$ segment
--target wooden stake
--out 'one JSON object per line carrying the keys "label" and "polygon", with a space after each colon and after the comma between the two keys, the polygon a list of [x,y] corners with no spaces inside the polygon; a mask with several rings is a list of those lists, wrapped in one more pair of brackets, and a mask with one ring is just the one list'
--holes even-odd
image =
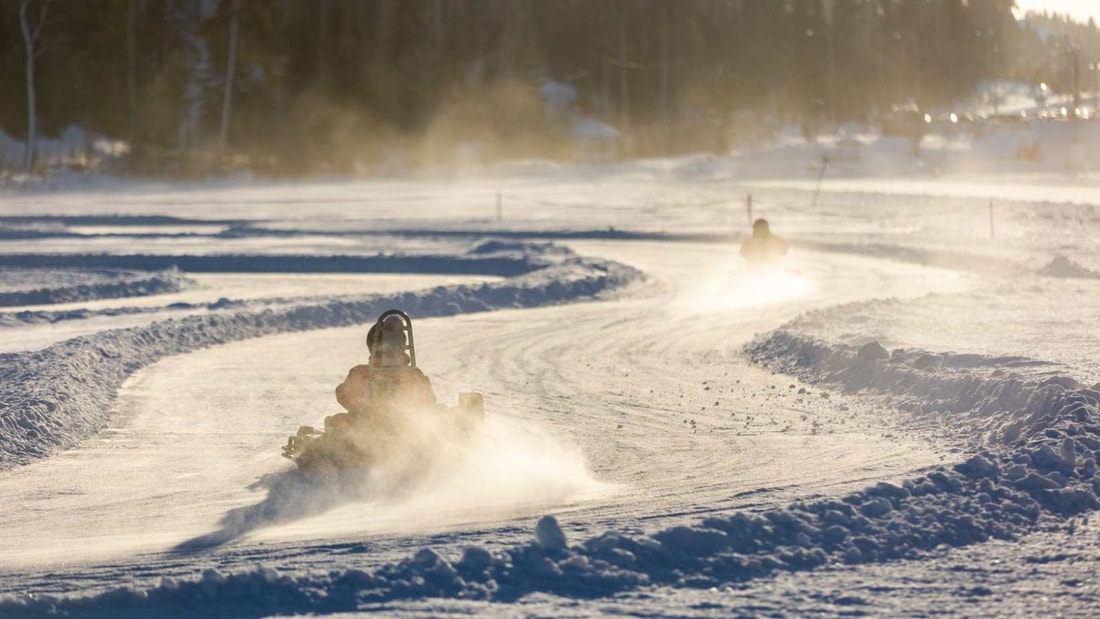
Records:
{"label": "wooden stake", "polygon": [[811,205],[812,209],[816,207],[822,183],[827,170],[829,160],[827,156],[822,156],[821,169],[817,181]]}

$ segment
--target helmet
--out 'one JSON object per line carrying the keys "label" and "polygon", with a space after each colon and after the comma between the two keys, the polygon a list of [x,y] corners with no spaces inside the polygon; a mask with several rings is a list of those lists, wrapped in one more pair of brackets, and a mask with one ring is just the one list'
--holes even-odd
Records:
{"label": "helmet", "polygon": [[366,343],[369,352],[373,353],[375,344],[377,329],[377,323],[371,326],[366,337]]}
{"label": "helmet", "polygon": [[383,356],[390,363],[397,354],[405,361],[401,365],[416,367],[411,320],[407,314],[399,310],[388,310],[382,314],[368,332],[366,341],[371,357],[379,363],[383,361]]}
{"label": "helmet", "polygon": [[766,234],[770,233],[770,225],[766,219],[761,218],[754,221],[753,226],[753,234]]}
{"label": "helmet", "polygon": [[[385,348],[394,347],[404,347],[406,343],[405,326],[402,320],[397,316],[389,316],[380,323],[376,323],[372,325],[367,334],[366,343],[369,351],[373,353],[376,347],[381,347]],[[379,334],[379,327],[381,331]]]}

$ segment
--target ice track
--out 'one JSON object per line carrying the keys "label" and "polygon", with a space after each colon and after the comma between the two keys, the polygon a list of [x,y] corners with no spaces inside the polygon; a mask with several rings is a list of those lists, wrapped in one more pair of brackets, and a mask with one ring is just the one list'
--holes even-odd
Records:
{"label": "ice track", "polygon": [[734,507],[757,507],[850,490],[940,461],[937,448],[875,416],[855,401],[823,397],[820,390],[746,364],[739,351],[756,333],[773,329],[807,309],[881,296],[907,297],[961,289],[967,282],[950,272],[865,258],[820,254],[794,255],[789,274],[749,276],[726,243],[570,242],[579,253],[609,258],[644,270],[650,280],[604,301],[417,321],[418,358],[444,401],[453,401],[458,390],[478,389],[486,395],[492,446],[480,459],[410,491],[369,494],[350,500],[296,487],[277,451],[287,433],[336,410],[331,391],[349,366],[362,360],[363,326],[270,336],[169,358],[140,371],[125,384],[111,429],[81,447],[0,477],[0,495],[29,509],[0,513],[2,570],[21,574],[19,581],[42,590],[66,591],[55,575],[72,569],[84,574],[83,590],[109,585],[136,556],[157,575],[191,575],[193,564],[179,559],[181,551],[220,568],[238,569],[256,562],[326,568],[340,549],[358,549],[357,564],[369,565],[397,559],[427,540],[438,549],[475,543],[490,547],[528,540],[534,516],[555,512],[573,533],[653,531]]}

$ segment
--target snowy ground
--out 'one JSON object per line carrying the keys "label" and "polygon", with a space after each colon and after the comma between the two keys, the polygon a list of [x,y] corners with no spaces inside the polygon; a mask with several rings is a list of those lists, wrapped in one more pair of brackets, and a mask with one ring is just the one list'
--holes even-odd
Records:
{"label": "snowy ground", "polygon": [[[1097,252],[1100,186],[1088,179],[852,179],[827,181],[819,198],[804,180],[739,183],[714,160],[676,160],[580,170],[534,163],[476,177],[270,186],[130,187],[79,193],[10,193],[0,196],[0,293],[80,289],[81,298],[4,309],[0,317],[0,366],[6,393],[0,416],[0,499],[17,507],[0,515],[1,614],[30,617],[55,611],[83,615],[330,613],[369,609],[416,615],[443,613],[757,615],[930,615],[1095,614],[1095,524],[1083,520],[1095,506],[1096,401],[1080,390],[1096,382],[1093,329],[1100,307]],[[331,390],[363,355],[364,323],[389,303],[415,309],[419,361],[445,402],[472,388],[486,394],[488,439],[474,457],[451,463],[412,487],[384,477],[352,497],[302,483],[277,453],[287,434],[336,410]],[[748,273],[735,255],[747,196],[795,248],[783,273]],[[162,268],[166,256],[180,289],[144,296],[95,292],[143,264]],[[903,351],[896,362],[857,363],[855,348],[872,341]],[[554,514],[573,548],[555,545],[552,525],[533,547],[536,520]],[[924,371],[913,366],[925,350],[942,364]],[[970,401],[950,390],[964,382],[976,391]],[[504,196],[503,221],[495,218],[496,192]],[[1019,421],[1017,442],[1005,439],[1005,428]],[[994,199],[994,239],[989,232],[989,201]],[[1066,439],[1078,458],[1063,458]]]}

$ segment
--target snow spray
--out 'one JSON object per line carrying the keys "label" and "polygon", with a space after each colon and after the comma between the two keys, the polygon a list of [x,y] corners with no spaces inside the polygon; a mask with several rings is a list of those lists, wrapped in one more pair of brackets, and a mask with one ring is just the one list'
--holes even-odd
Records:
{"label": "snow spray", "polygon": [[440,531],[478,523],[495,523],[509,518],[535,514],[608,496],[614,488],[596,481],[589,472],[580,449],[559,441],[532,423],[511,421],[490,414],[483,437],[473,443],[439,442],[431,457],[371,471],[362,479],[360,487],[350,493],[354,498],[314,517],[257,532],[256,539],[276,539]]}

